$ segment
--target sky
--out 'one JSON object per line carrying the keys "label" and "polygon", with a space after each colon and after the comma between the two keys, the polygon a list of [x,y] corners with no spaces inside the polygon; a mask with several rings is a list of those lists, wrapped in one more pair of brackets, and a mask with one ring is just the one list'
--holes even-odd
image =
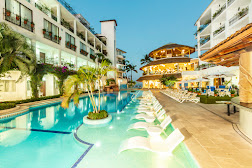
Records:
{"label": "sky", "polygon": [[[126,57],[133,65],[137,65],[137,69],[138,73],[133,73],[133,80],[137,80],[142,75],[142,71],[138,69],[141,67],[140,61],[145,55],[158,48],[168,43],[177,43],[194,47],[197,42],[194,36],[196,29],[195,23],[200,16],[211,2],[213,0],[64,0],[69,3],[77,13],[81,13],[84,17],[94,28],[97,33],[100,33],[101,29],[100,21],[105,20],[116,19],[118,24],[116,33],[117,39],[117,47],[127,52]],[[193,57],[197,57],[196,53],[191,56]]]}

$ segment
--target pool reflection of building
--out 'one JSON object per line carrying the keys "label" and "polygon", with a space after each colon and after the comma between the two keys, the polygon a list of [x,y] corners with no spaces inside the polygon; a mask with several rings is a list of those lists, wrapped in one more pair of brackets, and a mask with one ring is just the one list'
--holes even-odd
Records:
{"label": "pool reflection of building", "polygon": [[[171,43],[163,46],[151,52],[150,51],[149,57],[153,58],[155,60],[150,63],[140,68],[140,70],[144,71],[142,76],[136,81],[143,82],[143,88],[166,88],[166,86],[162,85],[159,80],[163,75],[171,76],[175,76],[178,80],[182,80],[182,72],[190,71],[194,71],[198,66],[199,62],[198,59],[192,59],[191,60],[190,55],[195,52],[195,48],[184,45],[175,44]],[[179,84],[177,84],[173,87],[177,88]]]}

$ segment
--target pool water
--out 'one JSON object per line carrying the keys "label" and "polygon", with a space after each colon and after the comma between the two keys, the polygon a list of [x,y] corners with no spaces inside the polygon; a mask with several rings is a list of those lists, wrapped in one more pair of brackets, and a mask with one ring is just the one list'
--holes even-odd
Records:
{"label": "pool water", "polygon": [[[78,107],[74,106],[72,102],[69,109],[62,109],[58,103],[50,106],[42,106],[38,108],[31,109],[28,113],[8,120],[0,121],[0,168],[28,168],[32,167],[41,168],[67,168],[71,167],[90,168],[136,168],[165,168],[169,167],[176,168],[191,168],[198,167],[186,146],[182,142],[173,152],[173,156],[169,157],[165,156],[161,156],[157,154],[143,150],[129,150],[119,153],[120,146],[124,140],[134,136],[148,136],[145,131],[137,130],[127,130],[130,124],[137,122],[137,120],[132,120],[134,113],[137,109],[138,104],[138,100],[131,101],[132,94],[125,92],[121,92],[102,95],[102,108],[108,111],[112,115],[113,119],[111,123],[98,127],[82,125],[82,119],[92,108],[89,97],[84,97],[80,99],[80,103]],[[166,138],[174,129],[171,124],[161,136]],[[85,143],[81,143],[74,139],[74,130],[78,127],[80,127],[76,135]]]}

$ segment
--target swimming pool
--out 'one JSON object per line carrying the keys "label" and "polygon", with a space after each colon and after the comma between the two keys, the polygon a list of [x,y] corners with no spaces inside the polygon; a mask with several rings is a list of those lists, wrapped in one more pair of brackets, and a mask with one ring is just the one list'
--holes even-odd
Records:
{"label": "swimming pool", "polygon": [[[98,167],[109,168],[117,167],[124,168],[143,167],[149,168],[156,167],[160,168],[165,167],[197,167],[197,165],[186,147],[183,143],[176,148],[172,157],[168,157],[159,156],[153,153],[144,151],[126,151],[119,154],[119,147],[122,141],[133,136],[147,136],[147,132],[136,130],[127,131],[128,126],[138,120],[131,120],[138,105],[137,101],[129,104],[132,95],[127,92],[116,93],[106,94],[102,96],[102,108],[108,111],[113,117],[112,122],[101,127],[97,127],[81,126],[76,134],[84,143],[78,142],[74,137],[73,131],[82,124],[82,118],[92,109],[89,97],[84,97],[80,99],[80,103],[77,108],[71,103],[69,109],[62,109],[59,104],[43,106],[31,109],[28,113],[5,121],[0,121],[0,168],[25,167],[47,168],[81,167],[94,168]],[[165,133],[168,134],[174,130],[171,124]]]}

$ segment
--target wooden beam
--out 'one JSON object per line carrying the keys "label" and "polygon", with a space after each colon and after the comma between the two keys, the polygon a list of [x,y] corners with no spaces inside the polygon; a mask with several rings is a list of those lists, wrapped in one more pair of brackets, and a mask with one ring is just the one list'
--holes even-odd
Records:
{"label": "wooden beam", "polygon": [[247,47],[252,46],[252,44],[250,43],[246,43],[248,44],[243,44],[235,45],[237,46],[230,48],[222,50],[224,51],[219,52],[218,56],[219,55],[224,55],[232,52],[232,53],[243,49]]}

